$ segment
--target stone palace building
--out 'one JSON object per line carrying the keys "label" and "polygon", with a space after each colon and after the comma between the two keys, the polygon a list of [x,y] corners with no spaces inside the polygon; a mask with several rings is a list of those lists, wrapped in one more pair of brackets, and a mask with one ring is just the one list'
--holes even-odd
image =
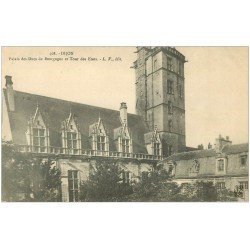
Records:
{"label": "stone palace building", "polygon": [[201,179],[211,180],[219,184],[222,188],[225,186],[233,190],[237,184],[248,190],[248,144],[232,145],[228,138],[219,137],[216,141],[215,147],[203,150],[186,147],[185,130],[185,81],[184,72],[185,56],[172,47],[137,47],[137,59],[134,64],[136,79],[136,114],[128,114],[127,109],[127,103],[121,102],[119,111],[66,101],[38,95],[16,91],[14,90],[12,76],[6,76],[5,88],[3,89],[5,106],[2,117],[7,125],[7,133],[11,134],[11,139],[18,147],[21,152],[28,152],[46,156],[57,156],[57,165],[61,170],[61,179],[62,201],[78,201],[79,181],[87,180],[95,164],[96,159],[116,159],[124,172],[125,182],[140,181],[143,175],[148,173],[155,164],[162,163],[167,168],[171,168],[172,174],[178,183],[184,183]]}

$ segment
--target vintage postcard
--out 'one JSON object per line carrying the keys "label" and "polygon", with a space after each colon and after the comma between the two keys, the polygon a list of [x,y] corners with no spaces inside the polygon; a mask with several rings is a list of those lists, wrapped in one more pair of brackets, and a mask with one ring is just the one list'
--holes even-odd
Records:
{"label": "vintage postcard", "polygon": [[2,181],[1,202],[92,202],[153,202],[248,201],[249,158],[248,153],[248,47],[181,47],[159,46],[137,46],[133,47],[2,47]]}

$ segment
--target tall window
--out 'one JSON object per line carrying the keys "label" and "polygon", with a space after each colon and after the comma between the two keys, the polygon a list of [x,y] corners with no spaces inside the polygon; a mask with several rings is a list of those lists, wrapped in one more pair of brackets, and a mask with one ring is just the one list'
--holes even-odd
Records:
{"label": "tall window", "polygon": [[157,59],[155,59],[154,62],[154,70],[158,69],[157,68]]}
{"label": "tall window", "polygon": [[160,143],[154,143],[154,155],[159,156],[160,154]]}
{"label": "tall window", "polygon": [[128,139],[122,139],[122,152],[125,153],[129,153],[129,148],[130,140]]}
{"label": "tall window", "polygon": [[74,132],[67,132],[67,148],[69,149],[70,153],[75,154],[77,153],[77,134]]}
{"label": "tall window", "polygon": [[169,114],[173,114],[173,105],[171,101],[168,101],[168,112]]}
{"label": "tall window", "polygon": [[169,132],[172,132],[173,130],[173,124],[172,120],[169,120],[168,122]]}
{"label": "tall window", "polygon": [[178,96],[181,98],[183,97],[182,92],[182,86],[179,82],[177,85]]}
{"label": "tall window", "polygon": [[173,81],[171,80],[167,80],[167,93],[170,94],[174,94]]}
{"label": "tall window", "polygon": [[126,171],[122,172],[122,179],[123,183],[129,183],[130,179],[130,175],[129,171]]}
{"label": "tall window", "polygon": [[179,62],[178,65],[178,71],[179,75],[183,76],[184,74],[184,66],[182,62]]}
{"label": "tall window", "polygon": [[69,170],[68,173],[68,180],[69,196],[69,200],[70,202],[74,202],[79,201],[79,180],[78,176],[79,174],[77,170]]}
{"label": "tall window", "polygon": [[167,69],[171,71],[173,71],[173,61],[171,57],[167,57]]}
{"label": "tall window", "polygon": [[97,150],[101,151],[105,151],[105,136],[97,136]]}
{"label": "tall window", "polygon": [[224,159],[219,159],[218,162],[218,171],[224,171]]}
{"label": "tall window", "polygon": [[35,148],[35,151],[40,152],[45,152],[45,129],[43,129],[33,128],[33,144]]}

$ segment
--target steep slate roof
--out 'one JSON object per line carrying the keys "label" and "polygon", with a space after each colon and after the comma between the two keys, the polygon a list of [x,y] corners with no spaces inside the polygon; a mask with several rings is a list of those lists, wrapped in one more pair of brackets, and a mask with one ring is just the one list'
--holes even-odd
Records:
{"label": "steep slate roof", "polygon": [[[110,151],[117,151],[113,142],[114,129],[121,127],[119,111],[97,107],[63,100],[17,91],[14,91],[15,111],[13,112],[9,112],[10,124],[13,140],[17,144],[27,144],[25,132],[26,132],[29,118],[34,115],[38,102],[40,110],[45,121],[47,121],[50,132],[50,146],[61,147],[62,145],[60,131],[61,133],[61,122],[66,120],[69,116],[70,108],[75,117],[82,135],[82,147],[85,149],[91,149],[89,141],[89,126],[98,121],[99,116],[101,118],[110,138]],[[134,153],[147,153],[144,141],[144,133],[148,132],[146,125],[142,117],[134,114],[128,114],[128,125],[133,141],[133,149]],[[8,111],[8,104],[6,92],[6,89],[3,89]]]}

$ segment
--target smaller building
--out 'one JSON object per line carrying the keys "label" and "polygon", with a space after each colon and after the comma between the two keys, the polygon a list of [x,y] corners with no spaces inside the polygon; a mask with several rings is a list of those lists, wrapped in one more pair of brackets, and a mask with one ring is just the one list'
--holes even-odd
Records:
{"label": "smaller building", "polygon": [[220,189],[226,188],[229,190],[233,191],[238,187],[242,188],[243,190],[242,196],[240,200],[248,201],[249,197],[248,188],[248,143],[233,145],[229,138],[229,137],[224,138],[220,135],[216,140],[214,148],[213,149],[209,143],[208,149],[204,149],[180,153],[171,156],[164,160],[163,161],[164,168],[172,169],[172,175],[175,181],[179,184],[188,183],[192,183],[196,181],[211,181]]}

